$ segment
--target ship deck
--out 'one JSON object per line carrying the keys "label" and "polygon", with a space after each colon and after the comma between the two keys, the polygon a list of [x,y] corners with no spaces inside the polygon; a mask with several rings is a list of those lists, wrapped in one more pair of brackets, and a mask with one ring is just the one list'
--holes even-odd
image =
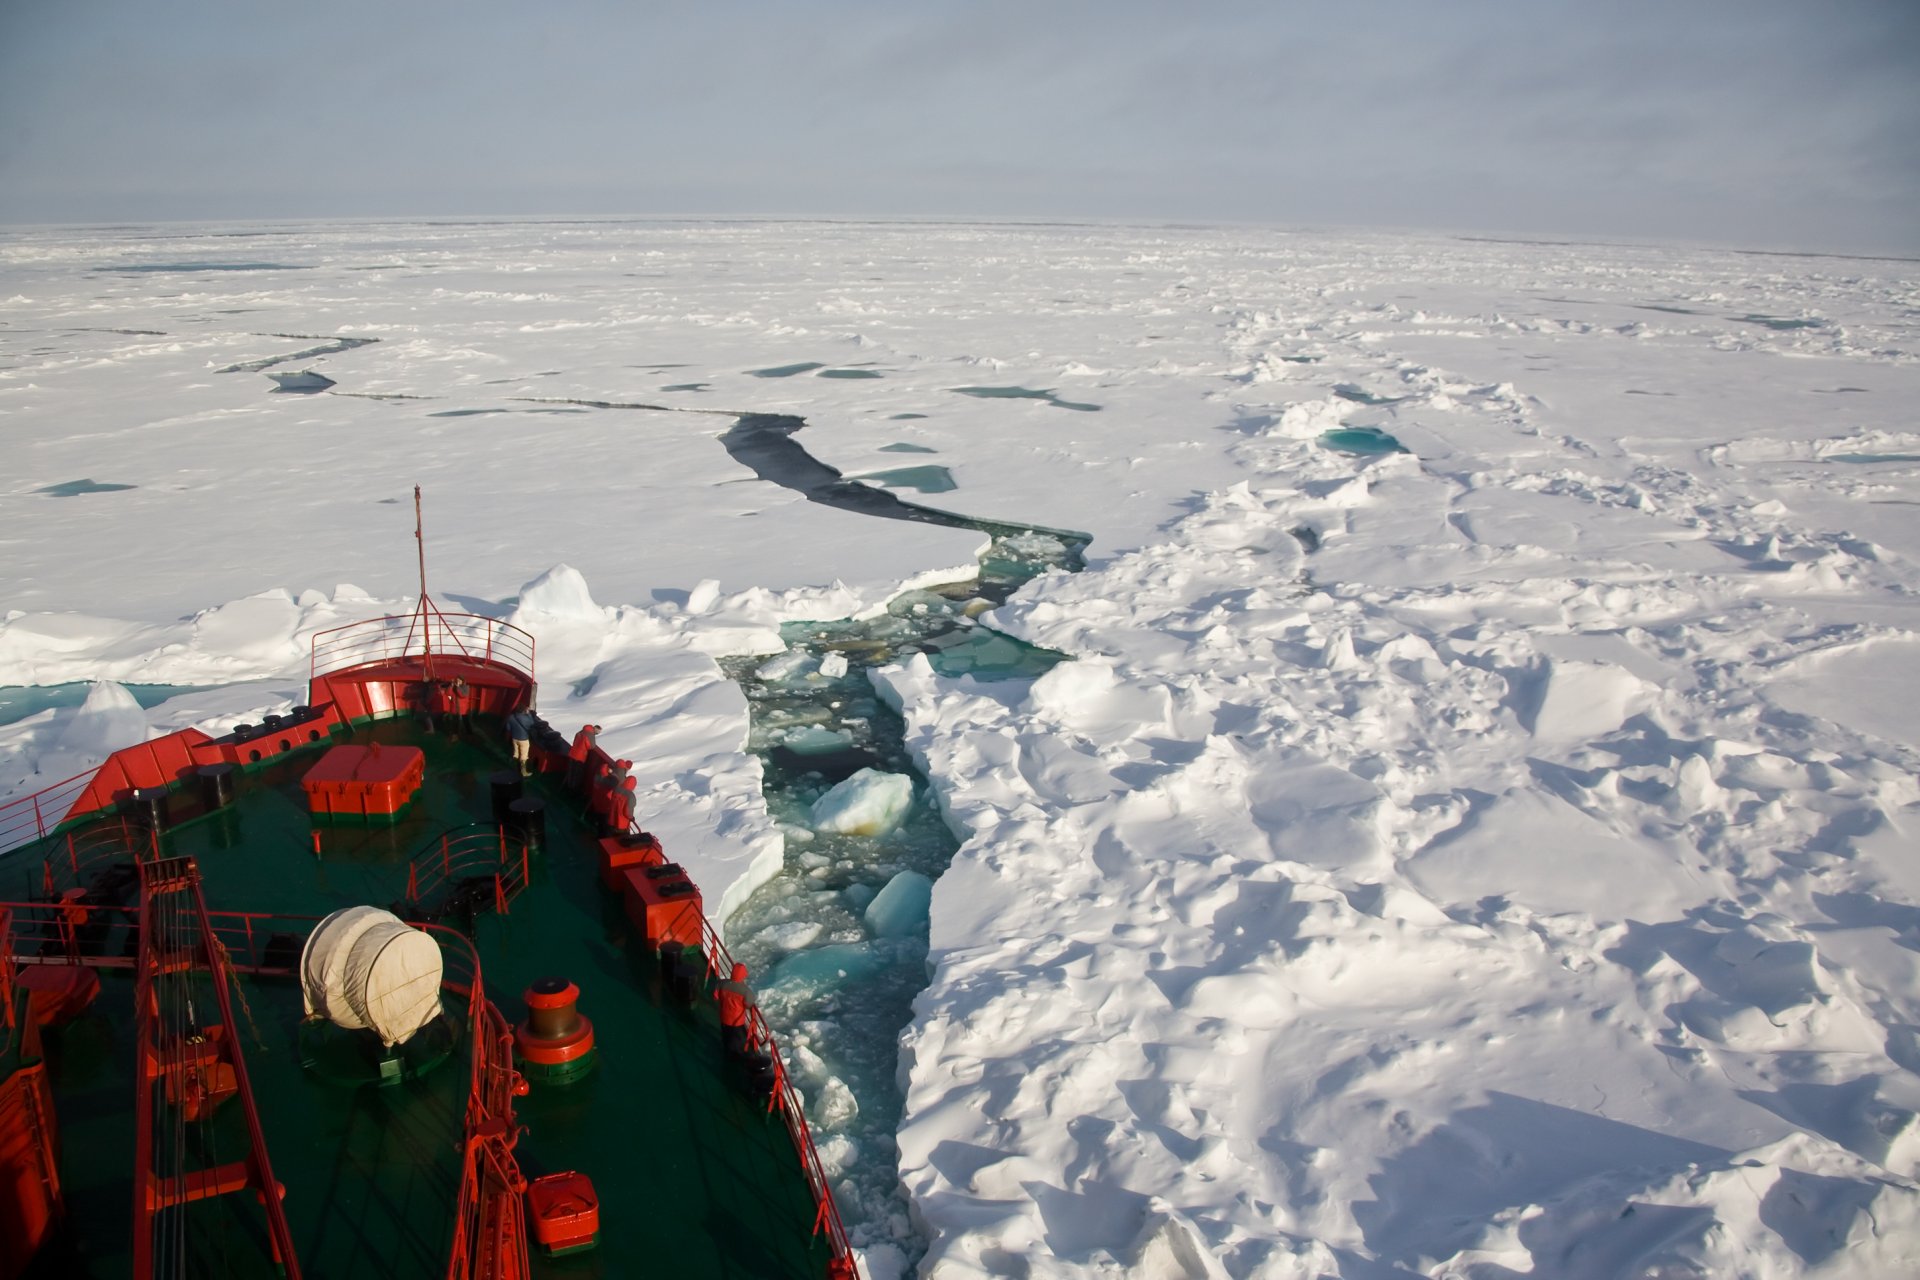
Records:
{"label": "ship deck", "polygon": [[[526,1177],[575,1169],[592,1178],[602,1208],[599,1248],[553,1260],[532,1249],[534,1276],[821,1277],[832,1254],[826,1237],[814,1234],[815,1203],[786,1130],[723,1053],[713,1002],[702,998],[689,1010],[666,999],[656,959],[598,880],[597,843],[576,801],[548,774],[525,784],[545,805],[546,845],[506,916],[483,912],[470,925],[490,998],[512,1022],[525,1016],[520,995],[534,979],[554,975],[574,982],[597,1035],[599,1064],[573,1084],[534,1083],[516,1109],[526,1133],[515,1150]],[[497,722],[480,719],[468,733],[429,733],[408,716],[356,724],[349,733],[244,771],[231,807],[171,827],[160,852],[197,860],[209,909],[315,917],[352,904],[396,905],[406,897],[409,861],[447,829],[493,819],[488,777],[507,765]],[[460,1173],[459,1144],[467,1078],[467,1044],[453,1043],[443,1063],[412,1080],[355,1087],[329,1082],[301,1064],[302,994],[295,978],[255,975],[238,980],[237,1029],[303,1275],[406,1278],[443,1275]],[[83,1016],[44,1035],[59,1124],[69,1231],[41,1257],[45,1275],[125,1276],[131,1252],[136,1052],[131,971],[104,971],[101,997]],[[420,747],[427,762],[422,791],[393,822],[313,819],[300,781],[329,745],[344,741]],[[185,1273],[272,1274],[259,1209],[242,1193],[168,1210],[196,1229],[180,1233]],[[176,1126],[189,1150],[234,1160],[246,1149],[232,1100],[209,1123]],[[0,862],[0,897],[19,897],[35,851],[22,848]]]}

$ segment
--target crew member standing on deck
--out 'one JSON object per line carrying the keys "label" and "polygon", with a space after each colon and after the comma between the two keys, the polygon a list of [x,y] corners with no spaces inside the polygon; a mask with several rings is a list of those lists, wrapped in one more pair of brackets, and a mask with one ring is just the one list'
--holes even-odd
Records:
{"label": "crew member standing on deck", "polygon": [[448,681],[436,679],[428,683],[425,692],[425,719],[427,731],[433,732],[440,723],[449,722],[452,704],[451,687]]}
{"label": "crew member standing on deck", "polygon": [[506,717],[505,725],[512,749],[513,756],[523,778],[531,775],[530,761],[531,741],[534,719],[532,712],[524,707],[515,710]]}
{"label": "crew member standing on deck", "polygon": [[569,789],[578,789],[585,781],[590,753],[602,726],[595,724],[585,724],[577,733],[571,744],[567,782]]}
{"label": "crew member standing on deck", "polygon": [[747,981],[748,971],[743,963],[734,963],[730,979],[719,984],[716,991],[724,1049],[731,1055],[738,1056],[745,1054],[749,1046],[749,1010],[753,1003],[753,993]]}
{"label": "crew member standing on deck", "polygon": [[456,675],[450,683],[450,712],[462,732],[470,730],[470,717],[472,702],[472,692],[464,677]]}

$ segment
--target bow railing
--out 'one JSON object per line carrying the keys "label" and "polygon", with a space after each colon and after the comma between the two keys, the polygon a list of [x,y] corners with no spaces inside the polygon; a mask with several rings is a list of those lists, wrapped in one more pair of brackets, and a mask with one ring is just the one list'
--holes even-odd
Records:
{"label": "bow railing", "polygon": [[534,678],[535,640],[531,634],[502,620],[469,614],[443,613],[434,609],[355,622],[314,634],[311,647],[310,678],[353,667],[426,655],[467,658],[503,664]]}
{"label": "bow railing", "polygon": [[67,818],[75,803],[86,791],[97,771],[91,769],[0,806],[0,855],[35,842],[54,832]]}

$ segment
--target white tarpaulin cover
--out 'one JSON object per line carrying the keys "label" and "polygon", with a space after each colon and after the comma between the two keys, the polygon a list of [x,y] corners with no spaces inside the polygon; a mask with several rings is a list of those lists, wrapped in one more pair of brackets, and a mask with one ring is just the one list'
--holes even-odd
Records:
{"label": "white tarpaulin cover", "polygon": [[324,1015],[341,1028],[374,1030],[388,1047],[404,1042],[439,1014],[442,959],[437,943],[429,935],[380,908],[361,906],[340,909],[324,919],[312,932],[304,948],[300,965],[306,1013]]}

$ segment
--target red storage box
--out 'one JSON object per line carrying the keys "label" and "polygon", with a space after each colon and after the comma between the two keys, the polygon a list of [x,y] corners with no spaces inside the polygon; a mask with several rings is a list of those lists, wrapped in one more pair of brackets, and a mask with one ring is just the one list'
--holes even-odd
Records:
{"label": "red storage box", "polygon": [[699,891],[677,866],[669,863],[658,866],[635,867],[619,871],[626,914],[634,926],[653,948],[670,939],[698,948],[702,943],[704,919]]}
{"label": "red storage box", "polygon": [[418,748],[405,746],[343,745],[332,747],[302,779],[312,813],[325,816],[388,817],[400,812],[418,791],[424,778],[424,755]]}
{"label": "red storage box", "polygon": [[622,872],[631,868],[662,865],[667,860],[657,839],[648,833],[641,832],[603,838],[600,842],[600,862],[602,883],[610,892],[619,893],[623,890]]}
{"label": "red storage box", "polygon": [[569,1171],[539,1177],[527,1185],[525,1199],[535,1241],[550,1255],[562,1255],[593,1247],[599,1228],[599,1208],[597,1196],[590,1180],[585,1174]]}

